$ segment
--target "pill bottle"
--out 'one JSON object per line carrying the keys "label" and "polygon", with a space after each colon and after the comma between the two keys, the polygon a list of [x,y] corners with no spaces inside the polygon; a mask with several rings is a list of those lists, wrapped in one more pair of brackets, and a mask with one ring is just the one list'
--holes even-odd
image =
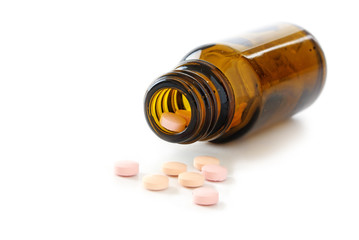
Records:
{"label": "pill bottle", "polygon": [[[185,56],[175,69],[157,78],[149,87],[145,95],[145,116],[150,127],[159,137],[169,142],[186,144],[199,141],[223,142],[245,135],[289,117],[311,105],[318,97],[324,85],[326,76],[326,62],[323,52],[316,39],[308,32],[302,28],[292,24],[280,23],[269,27],[246,33],[232,39],[201,46],[193,50]],[[173,132],[160,125],[161,115],[165,112],[175,112],[180,109],[189,111],[191,118],[186,128],[181,132]]]}

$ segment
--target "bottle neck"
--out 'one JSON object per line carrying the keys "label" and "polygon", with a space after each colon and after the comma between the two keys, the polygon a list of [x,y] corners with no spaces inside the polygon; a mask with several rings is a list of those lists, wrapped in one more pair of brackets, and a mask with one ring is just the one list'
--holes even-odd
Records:
{"label": "bottle neck", "polygon": [[[234,102],[233,91],[224,75],[214,66],[207,62],[199,60],[191,60],[183,62],[172,71],[160,77],[152,83],[147,92],[145,98],[145,110],[147,122],[158,136],[166,141],[183,144],[206,140],[208,141],[216,139],[222,135],[230,125],[234,112]],[[174,112],[180,109],[184,109],[191,112],[191,119],[185,130],[179,133],[172,132],[164,128],[160,123],[160,118],[163,112]]]}

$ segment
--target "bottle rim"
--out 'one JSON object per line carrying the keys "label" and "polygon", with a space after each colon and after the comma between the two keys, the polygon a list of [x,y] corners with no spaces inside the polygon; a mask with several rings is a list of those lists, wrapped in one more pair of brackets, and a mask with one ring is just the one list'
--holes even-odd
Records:
{"label": "bottle rim", "polygon": [[[200,60],[191,60],[182,62],[172,71],[160,77],[152,83],[146,93],[145,98],[145,113],[146,121],[157,136],[169,142],[185,144],[192,143],[198,141],[211,141],[221,136],[229,127],[234,115],[234,100],[233,91],[223,73],[211,64]],[[191,111],[191,120],[186,129],[178,133],[170,132],[159,125],[159,114],[155,112],[156,99],[157,93],[166,89],[170,89],[177,90],[187,98]],[[212,86],[208,85],[210,81]]]}

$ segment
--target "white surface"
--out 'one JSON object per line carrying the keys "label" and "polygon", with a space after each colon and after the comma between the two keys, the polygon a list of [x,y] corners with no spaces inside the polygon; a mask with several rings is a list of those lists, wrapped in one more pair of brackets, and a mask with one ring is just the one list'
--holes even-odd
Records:
{"label": "white surface", "polygon": [[[169,1],[14,1],[0,2],[0,239],[8,240],[17,239],[192,239],[196,237],[210,239],[359,239],[359,214],[358,93],[359,89],[358,68],[358,16],[354,1],[310,1],[180,1],[176,4]],[[167,143],[157,138],[146,125],[143,113],[143,95],[150,82],[158,76],[172,69],[185,54],[193,48],[202,44],[235,36],[248,29],[253,29],[276,21],[288,21],[305,27],[318,38],[326,54],[328,65],[327,84],[321,96],[313,106],[291,119],[246,139],[238,140],[225,145],[198,143],[186,146]],[[178,186],[175,179],[171,179],[168,191],[154,193],[142,189],[140,178],[145,174],[158,172],[163,162],[177,160],[190,164],[193,157],[200,154],[212,155],[220,158],[229,171],[227,182],[212,184],[220,191],[220,203],[214,207],[200,207],[192,204],[191,191]],[[113,162],[123,159],[139,160],[142,174],[135,178],[118,178],[113,175]]]}

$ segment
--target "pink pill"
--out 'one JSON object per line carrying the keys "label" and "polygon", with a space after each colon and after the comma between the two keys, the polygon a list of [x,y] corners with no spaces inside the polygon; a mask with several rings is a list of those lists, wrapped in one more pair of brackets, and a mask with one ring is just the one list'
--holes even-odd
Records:
{"label": "pink pill", "polygon": [[211,181],[220,182],[218,181],[223,181],[226,179],[227,175],[227,169],[224,167],[219,165],[213,164],[211,165],[206,165],[202,167],[202,172],[206,180]]}
{"label": "pink pill", "polygon": [[134,176],[138,174],[139,169],[139,165],[137,162],[133,161],[119,161],[115,163],[115,174],[119,176],[126,177]]}
{"label": "pink pill", "polygon": [[161,115],[160,122],[161,126],[171,131],[176,132],[182,132],[186,127],[186,120],[182,117],[174,113],[168,112],[166,112]]}
{"label": "pink pill", "polygon": [[206,206],[211,205],[213,205],[217,203],[219,199],[219,196],[218,191],[213,188],[207,187],[202,187],[195,189],[193,192],[193,200],[195,204]]}

